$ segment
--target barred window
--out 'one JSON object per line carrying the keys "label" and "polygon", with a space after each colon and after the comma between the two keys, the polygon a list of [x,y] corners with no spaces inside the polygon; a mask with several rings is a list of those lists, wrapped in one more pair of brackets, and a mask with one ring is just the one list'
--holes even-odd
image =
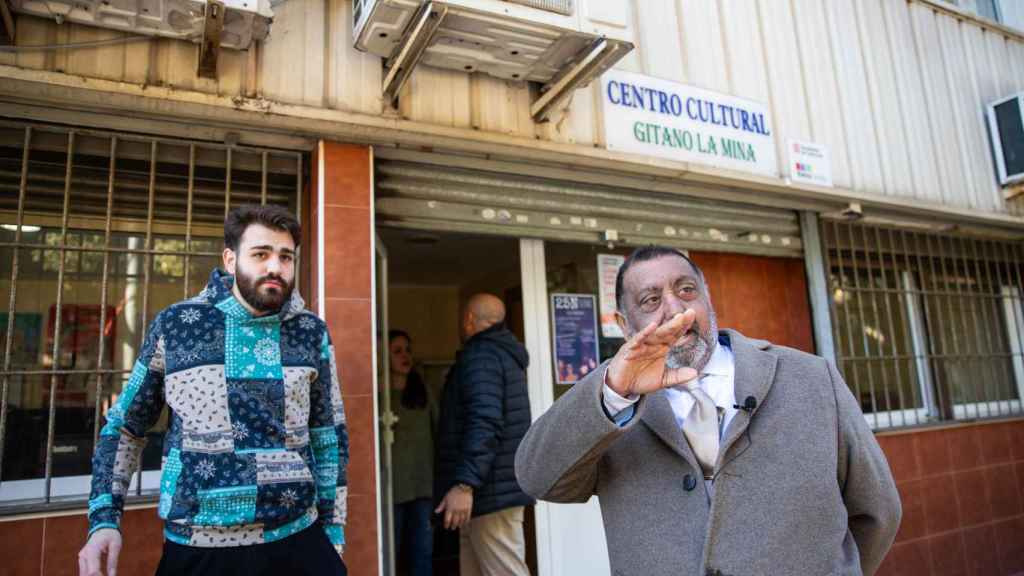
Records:
{"label": "barred window", "polygon": [[870,423],[877,428],[912,426],[938,421],[990,418],[1022,413],[1024,390],[1024,357],[1022,353],[1024,314],[1021,298],[1021,245],[1017,242],[1004,241],[825,220],[822,224],[829,273],[831,310],[838,365]]}
{"label": "barred window", "polygon": [[[246,203],[274,203],[298,211],[304,158],[296,152],[240,147],[0,121],[0,372],[0,512],[79,505],[88,495],[93,445],[108,411],[128,378],[149,322],[165,307],[202,290],[212,269],[220,264],[223,245],[223,218],[230,207]],[[132,483],[135,495],[158,487],[166,413],[148,435],[140,472]]]}

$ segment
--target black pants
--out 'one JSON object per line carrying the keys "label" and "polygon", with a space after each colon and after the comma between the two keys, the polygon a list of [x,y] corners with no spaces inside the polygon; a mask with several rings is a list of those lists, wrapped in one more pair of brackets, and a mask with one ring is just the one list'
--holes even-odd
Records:
{"label": "black pants", "polygon": [[321,527],[315,524],[300,532],[280,540],[264,544],[226,548],[206,548],[187,546],[165,541],[161,560],[155,576],[263,576],[278,575],[301,576],[347,576],[347,569]]}

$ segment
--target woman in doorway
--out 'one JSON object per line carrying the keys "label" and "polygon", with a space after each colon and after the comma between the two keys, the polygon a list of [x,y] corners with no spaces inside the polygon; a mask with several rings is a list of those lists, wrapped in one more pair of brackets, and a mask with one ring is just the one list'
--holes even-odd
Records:
{"label": "woman in doorway", "polygon": [[422,377],[413,368],[410,336],[402,330],[391,330],[389,334],[391,405],[398,419],[394,429],[394,442],[392,448],[394,518],[394,542],[396,553],[405,555],[410,576],[430,576],[432,571],[433,536],[431,525],[433,468],[434,448],[433,444],[435,411]]}

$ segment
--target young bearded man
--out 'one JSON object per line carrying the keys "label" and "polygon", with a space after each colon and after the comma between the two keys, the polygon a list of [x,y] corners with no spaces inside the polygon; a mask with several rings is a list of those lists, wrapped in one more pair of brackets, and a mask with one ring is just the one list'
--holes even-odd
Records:
{"label": "young bearded man", "polygon": [[79,555],[80,575],[100,575],[104,556],[107,575],[114,576],[121,547],[120,520],[131,477],[138,468],[147,430],[157,421],[165,404],[170,412],[164,447],[158,514],[165,522],[165,543],[157,575],[342,575],[347,573],[341,557],[346,509],[348,439],[336,364],[326,324],[307,309],[294,287],[296,246],[300,238],[300,223],[282,207],[244,206],[233,209],[225,220],[224,270],[214,270],[207,286],[197,297],[174,304],[158,314],[150,326],[129,381],[108,413],[95,450],[89,512],[89,538]]}

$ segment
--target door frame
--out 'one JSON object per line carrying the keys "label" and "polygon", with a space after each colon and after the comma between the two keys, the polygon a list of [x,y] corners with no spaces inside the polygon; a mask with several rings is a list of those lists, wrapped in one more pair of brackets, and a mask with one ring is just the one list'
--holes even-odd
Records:
{"label": "door frame", "polygon": [[[538,576],[550,576],[573,573],[573,567],[579,559],[566,557],[566,551],[587,549],[588,573],[608,573],[606,545],[597,497],[584,504],[554,504],[538,501],[534,508]],[[527,370],[528,391],[532,416],[535,420],[554,404],[554,390],[545,247],[543,239],[508,237],[518,239],[523,308],[524,343],[531,360]],[[393,575],[395,568],[395,552],[393,548],[393,510],[390,493],[390,468],[385,469],[390,451],[390,428],[383,415],[389,410],[387,395],[379,399],[382,381],[387,386],[388,372],[386,337],[374,338],[375,364],[380,366],[375,372],[375,416],[378,426],[375,459],[378,471],[378,526],[381,576]],[[387,302],[387,248],[374,226],[374,308],[375,334],[382,334],[388,329]],[[580,531],[580,522],[590,529]],[[571,526],[576,526],[576,531],[566,530]]]}

